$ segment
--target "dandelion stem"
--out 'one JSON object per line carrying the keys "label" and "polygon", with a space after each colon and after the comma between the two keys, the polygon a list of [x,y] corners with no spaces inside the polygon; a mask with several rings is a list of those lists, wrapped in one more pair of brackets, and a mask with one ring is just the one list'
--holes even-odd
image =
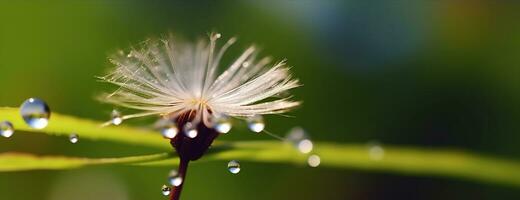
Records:
{"label": "dandelion stem", "polygon": [[178,174],[182,179],[182,183],[178,186],[176,186],[174,187],[170,197],[170,200],[178,200],[180,199],[180,195],[182,191],[183,186],[185,182],[185,177],[187,172],[189,161],[189,159],[182,159],[181,157],[178,170]]}

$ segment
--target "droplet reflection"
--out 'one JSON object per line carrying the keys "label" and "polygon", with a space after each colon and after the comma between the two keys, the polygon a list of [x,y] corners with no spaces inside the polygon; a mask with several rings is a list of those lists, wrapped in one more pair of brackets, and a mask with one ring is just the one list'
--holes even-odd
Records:
{"label": "droplet reflection", "polygon": [[78,142],[79,140],[79,136],[78,135],[73,133],[73,135],[72,133],[69,137],[69,141],[74,144]]}
{"label": "droplet reflection", "polygon": [[262,116],[260,115],[256,115],[251,117],[247,119],[248,123],[248,126],[250,130],[254,132],[259,133],[263,131],[265,127],[265,124]]}
{"label": "droplet reflection", "polygon": [[308,157],[307,161],[309,166],[312,167],[318,167],[321,163],[321,158],[317,155],[312,155]]}
{"label": "droplet reflection", "polygon": [[193,138],[197,137],[198,133],[198,132],[195,125],[190,122],[187,122],[184,127],[184,133],[187,137],[192,138]]}
{"label": "droplet reflection", "polygon": [[23,103],[20,108],[20,113],[26,124],[33,128],[37,129],[41,129],[45,128],[48,124],[50,116],[50,110],[46,103],[43,101],[39,99],[35,98],[30,98]]}
{"label": "droplet reflection", "polygon": [[11,137],[14,133],[14,128],[11,122],[7,121],[2,121],[4,122],[0,122],[0,135],[6,138],[7,138]]}
{"label": "droplet reflection", "polygon": [[168,177],[168,181],[170,185],[177,187],[181,185],[182,185],[183,181],[182,177],[180,176],[179,175],[177,171],[175,170],[171,170]]}
{"label": "droplet reflection", "polygon": [[240,167],[240,163],[236,160],[232,160],[228,162],[228,167],[227,165],[229,172],[231,172],[233,174],[237,174],[239,173],[241,169]]}
{"label": "droplet reflection", "polygon": [[171,188],[165,185],[163,185],[161,189],[163,195],[165,196],[169,196],[171,192]]}
{"label": "droplet reflection", "polygon": [[123,119],[121,113],[117,110],[114,109],[111,114],[111,123],[114,125],[120,125],[123,121]]}

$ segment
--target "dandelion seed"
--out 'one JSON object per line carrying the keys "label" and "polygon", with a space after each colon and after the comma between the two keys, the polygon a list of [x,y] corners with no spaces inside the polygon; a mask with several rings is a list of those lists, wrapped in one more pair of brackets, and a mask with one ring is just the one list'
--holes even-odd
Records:
{"label": "dandelion seed", "polygon": [[[118,89],[101,97],[102,101],[138,111],[133,114],[121,116],[120,120],[148,116],[159,116],[174,121],[182,134],[176,134],[170,142],[177,152],[181,160],[180,169],[186,168],[189,161],[199,159],[209,147],[218,135],[229,131],[231,124],[224,123],[220,126],[214,126],[212,118],[223,116],[238,118],[260,117],[267,114],[277,114],[286,112],[300,104],[289,97],[278,99],[277,94],[284,93],[291,89],[301,86],[297,80],[292,78],[289,72],[289,68],[284,61],[272,64],[269,58],[258,59],[258,51],[256,47],[252,46],[248,48],[232,62],[228,64],[221,63],[221,59],[226,51],[237,39],[232,38],[220,46],[216,44],[223,35],[216,33],[211,33],[208,39],[199,40],[195,43],[183,42],[168,38],[157,40],[148,40],[130,51],[131,56],[116,54],[110,60],[116,67],[100,80],[119,86]],[[263,121],[255,124],[253,131],[260,132],[265,128]],[[175,200],[177,195],[175,191],[171,198]],[[225,69],[220,74],[219,68]],[[182,169],[178,172],[183,175]]]}

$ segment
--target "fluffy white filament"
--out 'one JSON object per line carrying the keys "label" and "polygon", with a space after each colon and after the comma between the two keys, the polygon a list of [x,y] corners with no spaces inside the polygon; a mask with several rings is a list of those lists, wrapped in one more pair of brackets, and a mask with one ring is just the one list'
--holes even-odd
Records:
{"label": "fluffy white filament", "polygon": [[253,46],[246,49],[226,70],[219,74],[220,61],[225,52],[236,40],[232,37],[218,49],[216,42],[221,34],[215,33],[209,35],[209,40],[200,40],[195,44],[189,43],[175,42],[171,37],[163,40],[152,40],[144,42],[140,48],[131,50],[126,56],[122,52],[109,60],[117,67],[107,75],[100,78],[104,81],[117,85],[119,89],[102,97],[102,101],[141,111],[124,117],[124,119],[152,115],[161,115],[171,117],[176,117],[182,113],[191,112],[196,114],[195,123],[202,121],[208,126],[212,116],[225,115],[235,117],[245,117],[257,115],[282,113],[300,104],[287,98],[274,98],[278,95],[299,86],[298,80],[292,79],[289,70],[284,61],[270,66],[270,58],[257,59],[257,49]]}

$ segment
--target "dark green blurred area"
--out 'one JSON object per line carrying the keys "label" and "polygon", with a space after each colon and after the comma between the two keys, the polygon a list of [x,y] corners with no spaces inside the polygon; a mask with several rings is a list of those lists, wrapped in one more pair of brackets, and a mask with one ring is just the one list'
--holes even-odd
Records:
{"label": "dark green blurred area", "polygon": [[[125,49],[147,38],[160,36],[171,32],[189,39],[204,37],[209,31],[220,31],[224,37],[239,36],[239,43],[230,50],[231,58],[252,42],[262,47],[264,55],[271,55],[278,60],[287,58],[294,74],[305,86],[294,90],[295,98],[304,100],[304,106],[289,114],[294,117],[268,116],[268,129],[283,136],[293,126],[303,126],[315,140],[348,143],[364,143],[378,141],[383,144],[409,145],[434,148],[441,147],[464,149],[505,158],[520,159],[520,124],[520,8],[516,1],[342,1],[324,0],[214,1],[189,3],[181,1],[119,1],[0,2],[0,106],[17,106],[30,97],[38,97],[47,101],[53,111],[76,116],[105,120],[113,107],[96,102],[94,97],[110,87],[96,80],[95,76],[103,75],[110,66],[106,57],[121,48]],[[238,176],[226,172],[226,163],[214,162],[193,163],[188,176],[182,199],[330,199],[520,199],[520,190],[510,187],[472,183],[454,179],[414,177],[322,168],[313,169],[297,166],[250,163],[242,163],[242,171]],[[164,199],[159,190],[166,180],[169,168],[121,167],[93,167],[77,170],[0,173],[0,199],[111,199]],[[13,151],[96,157],[120,156],[153,153],[157,150],[87,140],[73,146],[64,138],[54,138],[37,134],[15,134],[11,139],[0,139],[0,152]],[[271,138],[249,134],[242,128],[219,140],[258,140]],[[139,124],[140,120],[128,122]]]}

